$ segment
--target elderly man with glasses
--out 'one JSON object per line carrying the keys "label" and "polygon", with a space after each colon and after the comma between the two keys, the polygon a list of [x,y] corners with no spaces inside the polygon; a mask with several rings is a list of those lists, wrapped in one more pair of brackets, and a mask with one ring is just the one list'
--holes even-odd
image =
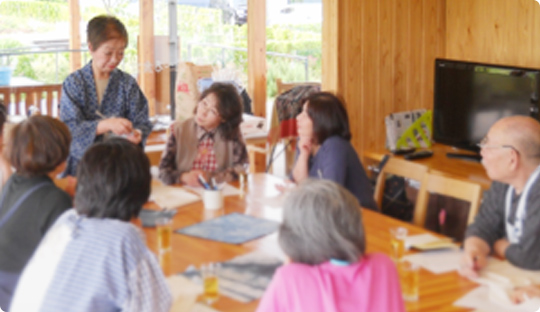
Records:
{"label": "elderly man with glasses", "polygon": [[467,230],[464,245],[464,255],[462,263],[462,274],[472,277],[478,276],[478,272],[487,264],[487,256],[492,253],[506,259],[516,266],[526,269],[540,270],[540,123],[533,118],[522,116],[513,116],[501,119],[494,124],[480,144],[483,165],[489,177],[493,182],[490,190],[485,193],[479,213],[476,217],[474,222]]}

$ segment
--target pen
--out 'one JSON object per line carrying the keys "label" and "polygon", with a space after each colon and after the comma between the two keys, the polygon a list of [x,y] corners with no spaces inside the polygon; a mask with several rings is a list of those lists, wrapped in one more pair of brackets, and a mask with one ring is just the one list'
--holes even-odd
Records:
{"label": "pen", "polygon": [[212,177],[211,181],[213,185],[213,189],[215,190],[218,190],[217,184],[215,179],[216,178]]}
{"label": "pen", "polygon": [[198,175],[198,180],[199,182],[205,189],[210,190],[211,190],[211,187],[209,186],[207,182],[201,174]]}

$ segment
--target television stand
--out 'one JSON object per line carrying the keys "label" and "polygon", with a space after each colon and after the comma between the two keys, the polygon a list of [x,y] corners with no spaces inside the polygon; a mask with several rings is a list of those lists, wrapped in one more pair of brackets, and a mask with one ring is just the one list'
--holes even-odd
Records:
{"label": "television stand", "polygon": [[453,158],[467,160],[471,161],[480,162],[482,158],[481,155],[477,154],[473,154],[455,153],[449,152],[445,155],[449,158]]}

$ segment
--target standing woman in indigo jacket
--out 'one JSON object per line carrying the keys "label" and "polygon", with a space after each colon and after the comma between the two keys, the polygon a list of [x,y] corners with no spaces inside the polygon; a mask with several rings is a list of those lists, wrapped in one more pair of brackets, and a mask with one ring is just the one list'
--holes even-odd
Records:
{"label": "standing woman in indigo jacket", "polygon": [[311,94],[304,102],[302,112],[296,117],[299,140],[298,145],[299,152],[292,173],[292,177],[295,182],[299,183],[309,177],[331,180],[341,185],[351,192],[358,200],[362,207],[378,211],[373,195],[372,187],[356,152],[350,142],[351,136],[347,112],[341,100],[333,94],[326,92]]}
{"label": "standing woman in indigo jacket", "polygon": [[92,60],[81,69],[69,75],[63,83],[62,94],[60,101],[60,119],[68,125],[73,138],[70,149],[66,170],[63,175],[75,175],[77,165],[86,150],[96,141],[100,141],[105,134],[111,134],[121,136],[136,144],[143,144],[150,132],[152,126],[148,118],[148,102],[133,77],[117,68],[124,56],[124,51],[128,43],[128,35],[126,29],[120,20],[113,16],[99,15],[89,21],[87,28],[87,41]]}

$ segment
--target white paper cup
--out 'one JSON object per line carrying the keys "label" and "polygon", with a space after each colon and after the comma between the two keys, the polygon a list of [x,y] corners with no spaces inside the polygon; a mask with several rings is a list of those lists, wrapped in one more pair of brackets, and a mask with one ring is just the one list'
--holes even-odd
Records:
{"label": "white paper cup", "polygon": [[214,210],[221,209],[223,206],[223,196],[221,190],[204,190],[203,195],[203,202],[205,210]]}

